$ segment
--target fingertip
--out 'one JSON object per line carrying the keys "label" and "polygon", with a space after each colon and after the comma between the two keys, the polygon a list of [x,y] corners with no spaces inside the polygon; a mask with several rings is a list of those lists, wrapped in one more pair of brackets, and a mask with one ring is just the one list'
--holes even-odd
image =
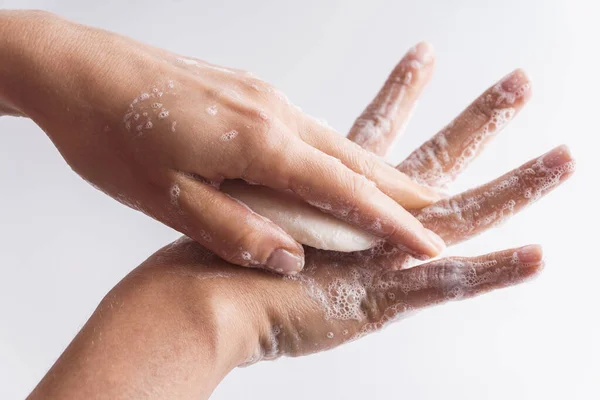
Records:
{"label": "fingertip", "polygon": [[551,168],[557,168],[568,164],[571,173],[574,169],[574,163],[575,161],[568,146],[563,144],[553,149],[547,153],[542,156],[543,163],[546,167]]}
{"label": "fingertip", "polygon": [[513,94],[519,99],[523,102],[525,102],[531,97],[532,91],[532,84],[530,79],[525,71],[520,68],[518,68],[513,71],[504,77],[500,82],[502,89],[509,93]]}
{"label": "fingertip", "polygon": [[409,50],[408,54],[414,57],[418,61],[424,64],[428,64],[432,62],[435,58],[433,45],[427,41],[421,41],[414,46]]}
{"label": "fingertip", "polygon": [[535,244],[533,245],[529,245],[519,248],[516,252],[519,262],[518,269],[522,282],[533,278],[539,275],[544,268],[545,264],[543,258],[542,246]]}
{"label": "fingertip", "polygon": [[525,263],[533,263],[542,261],[543,255],[542,246],[535,244],[531,245],[527,245],[522,247],[517,250],[517,255],[520,262]]}

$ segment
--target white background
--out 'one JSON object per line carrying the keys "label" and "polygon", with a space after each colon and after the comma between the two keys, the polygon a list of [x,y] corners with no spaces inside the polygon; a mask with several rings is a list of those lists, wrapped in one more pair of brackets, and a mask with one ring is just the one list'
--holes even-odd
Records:
{"label": "white background", "polygon": [[[598,57],[600,33],[597,2],[557,1],[468,1],[224,1],[0,1],[1,6],[13,8],[44,8],[83,23],[113,30],[162,47],[224,65],[247,69],[278,86],[307,112],[325,118],[341,132],[345,132],[407,48],[425,38],[437,48],[437,71],[394,158],[398,160],[444,125],[486,87],[516,67],[525,67],[533,81],[534,95],[530,103],[455,186],[462,189],[484,182],[559,144],[568,143],[578,162],[578,173],[561,188],[500,228],[453,249],[452,254],[472,255],[529,243],[543,243],[548,267],[536,281],[471,300],[428,310],[379,333],[329,352],[296,359],[283,359],[233,371],[215,392],[213,398],[308,399],[600,399],[600,333],[598,287],[600,277],[598,221],[599,71]],[[0,118],[0,395],[1,399],[23,398],[34,387],[93,311],[106,292],[151,253],[179,234],[95,191],[71,171],[42,131],[26,119]]]}

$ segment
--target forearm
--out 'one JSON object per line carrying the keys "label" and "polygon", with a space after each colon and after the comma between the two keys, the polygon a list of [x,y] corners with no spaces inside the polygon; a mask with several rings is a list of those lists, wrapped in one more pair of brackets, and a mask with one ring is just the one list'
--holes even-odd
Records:
{"label": "forearm", "polygon": [[[96,128],[100,130],[107,117],[104,113],[112,109],[107,102],[123,101],[123,110],[126,109],[129,94],[124,95],[136,82],[105,79],[114,70],[126,70],[127,66],[126,53],[114,58],[115,45],[111,42],[121,40],[120,35],[103,33],[101,41],[93,40],[99,30],[71,22],[49,13],[38,11],[0,11],[0,109],[0,113],[30,117],[45,130],[55,136],[73,134],[73,129],[60,128],[77,126],[82,119],[88,126],[98,124]],[[105,62],[106,54],[112,54],[111,62]]]}
{"label": "forearm", "polygon": [[98,398],[122,399],[127,398],[207,398],[223,377],[233,368],[243,362],[250,350],[242,328],[236,327],[238,311],[229,308],[227,299],[219,299],[202,281],[167,271],[142,271],[136,270],[109,293],[77,336],[34,391],[29,398],[93,399]]}
{"label": "forearm", "polygon": [[66,72],[61,70],[65,55],[60,50],[60,44],[65,41],[67,35],[61,34],[55,28],[57,18],[51,14],[39,11],[0,11],[0,58],[2,62],[0,66],[0,101],[4,109],[10,110],[12,114],[33,117],[40,113],[43,105],[51,105],[52,92],[56,89],[53,84],[62,75],[64,79],[68,79]]}

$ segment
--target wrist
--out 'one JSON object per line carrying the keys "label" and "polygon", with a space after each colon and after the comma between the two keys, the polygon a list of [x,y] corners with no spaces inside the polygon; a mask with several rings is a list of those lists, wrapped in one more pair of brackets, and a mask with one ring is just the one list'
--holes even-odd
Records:
{"label": "wrist", "polygon": [[[235,292],[239,282],[233,282],[226,276],[228,271],[222,272],[220,266],[209,266],[189,265],[177,263],[170,264],[168,268],[157,266],[153,262],[149,265],[144,265],[131,275],[135,283],[137,293],[142,286],[144,292],[152,294],[151,299],[173,310],[174,322],[176,326],[190,326],[197,339],[197,343],[211,368],[203,378],[209,376],[216,386],[233,368],[246,363],[256,351],[259,343],[259,328],[264,318],[262,314],[256,310],[256,304],[252,301],[240,302],[240,297]],[[206,268],[210,271],[197,271]]]}

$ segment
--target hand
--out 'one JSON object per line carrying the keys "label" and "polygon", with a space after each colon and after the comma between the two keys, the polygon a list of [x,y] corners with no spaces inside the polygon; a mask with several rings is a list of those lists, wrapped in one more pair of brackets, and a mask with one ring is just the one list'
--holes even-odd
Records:
{"label": "hand", "polygon": [[[240,316],[250,331],[240,334],[247,338],[257,337],[253,353],[248,355],[246,363],[286,355],[297,356],[327,349],[377,330],[411,311],[450,300],[465,298],[521,282],[537,274],[543,265],[541,247],[532,245],[471,258],[445,258],[407,269],[415,260],[406,253],[386,245],[355,254],[325,252],[307,248],[305,269],[295,277],[282,278],[254,271],[231,268],[192,242],[184,238],[160,251],[140,268],[155,271],[167,268],[170,272],[208,280],[219,294],[219,302],[231,302],[231,309],[241,309]],[[458,243],[501,223],[563,182],[574,170],[574,163],[566,147],[562,146],[487,184],[414,211],[416,217],[450,244]],[[522,71],[516,70],[486,91],[450,124],[408,157],[398,168],[419,181],[437,187],[450,183],[530,98],[530,83]],[[349,136],[383,155],[398,132],[394,127],[405,125],[408,114],[403,106],[412,105],[416,98],[399,95],[403,90],[394,83],[407,81],[397,76],[411,72],[402,61],[374,101],[357,121]],[[415,75],[417,85],[404,90],[421,91],[424,75]],[[370,133],[360,132],[365,127],[371,127]]]}
{"label": "hand", "polygon": [[[448,301],[472,297],[496,289],[516,284],[535,276],[543,266],[541,247],[534,245],[473,257],[450,257],[406,269],[411,257],[396,248],[385,246],[356,254],[327,252],[308,248],[306,252],[306,267],[298,275],[284,278],[254,270],[242,270],[227,264],[189,239],[183,238],[158,252],[143,264],[137,272],[156,277],[166,273],[201,281],[217,296],[212,302],[218,310],[233,310],[235,316],[227,316],[236,323],[224,330],[239,332],[240,348],[254,350],[237,360],[245,364],[286,355],[298,356],[328,349],[375,331],[413,311]],[[571,175],[575,164],[565,147],[560,147],[485,185],[420,210],[417,214],[450,244],[465,240],[496,225],[547,193]]]}
{"label": "hand", "polygon": [[[529,97],[529,81],[522,71],[516,70],[488,90],[449,125],[431,140],[418,149],[403,163],[398,167],[416,180],[430,186],[443,187],[443,179],[450,180],[466,167],[485,145],[522,107]],[[325,250],[346,251],[358,251],[374,247],[381,239],[358,229],[332,216],[323,213],[289,193],[262,186],[252,185],[239,180],[228,180],[221,185],[221,190],[241,200],[256,212],[268,218],[305,245]],[[370,104],[351,130],[350,137],[368,149],[383,154],[394,138],[406,123],[418,95],[431,75],[433,63],[422,64],[415,61],[411,55],[431,46],[421,42],[399,63],[374,101]],[[293,274],[298,271],[282,271]],[[449,139],[455,144],[449,146]]]}
{"label": "hand", "polygon": [[[440,238],[426,229],[405,208],[423,207],[440,198],[434,191],[416,184],[405,175],[291,105],[283,95],[272,86],[243,71],[221,67],[199,60],[180,56],[104,31],[74,24],[46,14],[17,18],[20,14],[5,12],[4,38],[0,49],[14,64],[9,78],[23,77],[17,88],[14,79],[1,79],[0,94],[2,107],[30,117],[46,131],[71,167],[85,179],[112,197],[159,220],[191,237],[226,260],[235,264],[300,270],[303,264],[303,248],[278,227],[220,191],[219,184],[222,180],[239,178],[273,188],[290,190],[305,201],[417,255],[428,257],[437,255],[444,246]],[[415,62],[426,62],[426,53],[416,52],[410,57]],[[14,25],[17,34],[8,35]],[[31,43],[21,41],[35,36]]]}
{"label": "hand", "polygon": [[[441,259],[410,268],[405,268],[416,261],[407,253],[388,245],[353,254],[306,249],[306,267],[299,275],[285,278],[256,271],[233,268],[190,240],[183,238],[154,255],[139,268],[140,273],[159,276],[163,271],[204,281],[218,297],[217,306],[238,312],[236,328],[252,345],[245,347],[255,350],[243,359],[248,363],[285,355],[297,356],[331,348],[377,330],[411,311],[447,301],[471,297],[495,289],[519,283],[537,274],[543,265],[541,247],[534,245],[473,257],[456,257]],[[570,176],[574,170],[574,162],[565,146],[561,146],[487,184],[414,211],[414,215],[451,245],[466,240],[500,223],[549,192]],[[530,83],[522,71],[517,70],[486,91],[450,124],[413,153],[399,166],[407,175],[433,186],[450,183],[525,103],[530,95]],[[369,110],[382,109],[380,102],[385,98],[388,110],[398,110],[401,104],[411,104],[402,96],[384,94],[390,90],[389,82],[397,82],[393,75],[404,71],[401,62],[379,94],[359,119],[352,130],[354,139],[359,126],[380,126],[363,146],[384,153],[396,135],[392,128],[406,124],[407,112],[373,113],[374,120],[369,121]],[[384,117],[390,119],[388,124],[376,124]]]}
{"label": "hand", "polygon": [[[459,257],[441,259],[408,269],[404,268],[413,261],[408,254],[388,245],[356,254],[325,252],[307,248],[305,270],[293,277],[283,277],[257,270],[237,268],[185,237],[154,254],[126,278],[106,297],[82,331],[32,394],[32,398],[61,397],[79,398],[101,393],[111,396],[143,393],[149,397],[205,398],[232,367],[285,355],[298,356],[328,349],[375,331],[415,310],[447,301],[470,297],[526,280],[539,272],[543,264],[540,246],[528,246],[471,258]],[[438,232],[450,244],[465,240],[496,225],[547,193],[572,174],[574,163],[565,147],[560,147],[483,186],[414,211],[425,225]],[[431,184],[448,183],[464,168],[467,149],[473,150],[473,143],[482,144],[481,132],[498,132],[497,114],[492,106],[498,102],[488,90],[448,126],[400,165],[407,173]],[[364,146],[384,152],[395,136],[390,127],[405,123],[406,112],[384,114],[390,121]],[[510,87],[518,80],[526,92],[512,102],[516,112],[528,97],[529,84],[521,71],[517,71],[501,82]],[[393,95],[385,100],[389,104],[402,101],[403,97]],[[385,98],[386,84],[374,103]],[[369,124],[364,114],[358,124]],[[149,389],[147,378],[151,373],[153,383]]]}

